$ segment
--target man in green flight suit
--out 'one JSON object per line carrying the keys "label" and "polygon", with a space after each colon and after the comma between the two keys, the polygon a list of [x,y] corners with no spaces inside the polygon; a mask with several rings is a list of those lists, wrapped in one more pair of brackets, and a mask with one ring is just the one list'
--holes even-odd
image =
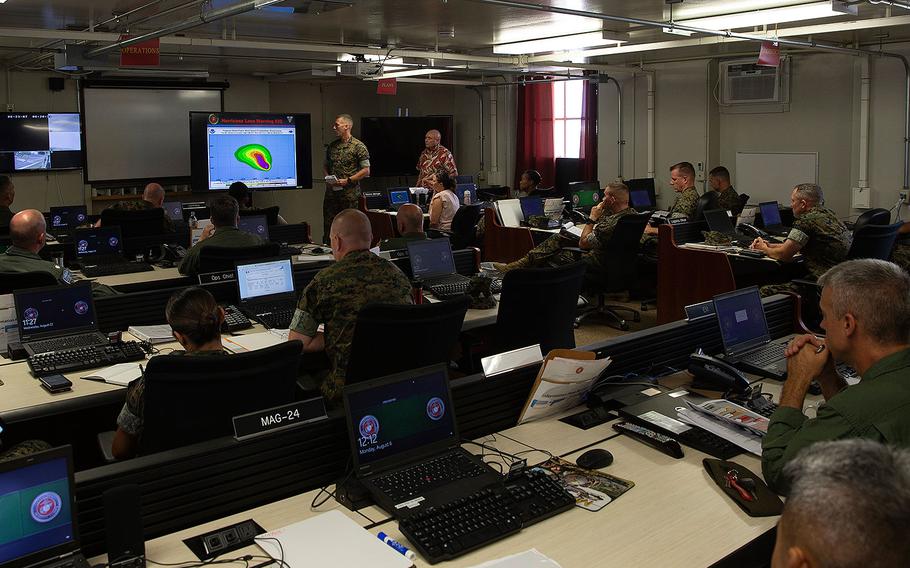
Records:
{"label": "man in green flight suit", "polygon": [[189,250],[178,268],[179,272],[186,275],[194,276],[198,273],[200,252],[205,246],[234,247],[248,247],[260,245],[262,241],[258,236],[239,230],[237,226],[239,219],[239,203],[232,197],[224,194],[215,197],[209,202],[210,218],[210,223],[203,231],[198,242]]}
{"label": "man in green flight suit", "polygon": [[[407,277],[392,263],[375,255],[369,250],[372,239],[371,225],[365,214],[355,209],[348,209],[339,213],[332,222],[329,234],[335,263],[321,270],[304,290],[290,325],[289,340],[299,339],[302,343],[304,352],[325,351],[330,363],[329,375],[311,387],[318,387],[327,400],[336,404],[340,399],[345,380],[357,316],[362,307],[370,303],[399,304],[412,304],[411,286]],[[324,331],[318,331],[320,323],[324,325]]]}
{"label": "man in green flight suit", "polygon": [[359,181],[370,176],[370,161],[368,149],[362,142],[351,135],[353,120],[349,114],[337,115],[332,127],[338,139],[328,145],[324,166],[325,177],[334,176],[334,180],[327,180],[323,207],[324,223],[323,242],[329,244],[330,228],[334,217],[344,209],[357,209],[360,192]]}

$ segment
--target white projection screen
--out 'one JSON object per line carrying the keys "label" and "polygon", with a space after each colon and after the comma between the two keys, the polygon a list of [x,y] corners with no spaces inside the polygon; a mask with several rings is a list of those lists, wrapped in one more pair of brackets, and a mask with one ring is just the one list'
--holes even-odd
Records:
{"label": "white projection screen", "polygon": [[86,164],[85,178],[88,183],[121,180],[149,180],[190,176],[189,111],[222,112],[222,91],[217,89],[193,89],[86,87],[83,92]]}

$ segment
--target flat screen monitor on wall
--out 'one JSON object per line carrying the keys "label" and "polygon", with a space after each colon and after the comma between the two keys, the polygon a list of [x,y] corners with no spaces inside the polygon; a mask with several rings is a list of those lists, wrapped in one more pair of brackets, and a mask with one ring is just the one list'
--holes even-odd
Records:
{"label": "flat screen monitor on wall", "polygon": [[362,117],[358,139],[366,144],[370,154],[371,168],[371,177],[416,175],[418,158],[425,147],[424,139],[427,132],[434,129],[440,132],[442,145],[454,153],[454,116],[427,116],[425,117]]}
{"label": "flat screen monitor on wall", "polygon": [[232,183],[241,181],[254,190],[312,188],[310,114],[194,113],[190,115],[190,136],[192,183],[194,191],[227,190]]}
{"label": "flat screen monitor on wall", "polygon": [[0,113],[0,172],[5,173],[75,169],[82,168],[82,141],[80,117],[78,113],[48,113],[17,112],[13,113]]}

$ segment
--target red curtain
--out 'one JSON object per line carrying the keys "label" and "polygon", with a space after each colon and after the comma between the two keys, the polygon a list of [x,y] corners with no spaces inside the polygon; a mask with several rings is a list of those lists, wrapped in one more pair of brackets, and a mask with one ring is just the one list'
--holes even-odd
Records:
{"label": "red curtain", "polygon": [[555,164],[553,137],[553,87],[551,83],[535,83],[521,86],[518,91],[516,162],[515,182],[514,189],[518,189],[518,182],[522,173],[530,169],[536,170],[541,174],[542,180],[541,187],[550,187],[554,184]]}
{"label": "red curtain", "polygon": [[[584,81],[582,112],[581,141],[581,164],[582,180],[598,180],[597,171],[597,110],[598,84],[594,81]],[[610,180],[600,180],[603,187]]]}

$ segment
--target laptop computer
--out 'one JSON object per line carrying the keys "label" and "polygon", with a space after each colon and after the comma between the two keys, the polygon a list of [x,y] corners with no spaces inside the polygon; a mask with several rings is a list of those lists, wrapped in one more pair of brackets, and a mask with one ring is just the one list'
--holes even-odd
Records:
{"label": "laptop computer", "polygon": [[49,222],[48,232],[57,237],[66,236],[72,233],[75,228],[86,223],[88,219],[87,214],[87,207],[83,205],[50,207]]}
{"label": "laptop computer", "polygon": [[389,202],[388,211],[397,211],[402,205],[410,203],[410,192],[408,188],[390,188],[388,191],[388,204]]}
{"label": "laptop computer", "polygon": [[412,278],[421,280],[424,286],[440,299],[446,297],[465,293],[471,279],[457,273],[449,239],[445,238],[430,239],[407,242],[407,248],[410,261]]}
{"label": "laptop computer", "polygon": [[[473,204],[477,203],[477,188],[475,184],[471,183],[458,183],[456,186],[455,192],[460,204]],[[468,201],[465,201],[465,196],[468,195]]]}
{"label": "laptop computer", "polygon": [[13,292],[21,344],[29,355],[78,347],[85,347],[108,344],[108,338],[99,331],[92,295],[91,282],[83,281],[69,286],[54,286],[21,290]]}
{"label": "laptop computer", "polygon": [[343,393],[346,420],[356,476],[370,493],[377,505],[398,518],[406,517],[432,507],[455,501],[489,485],[502,482],[502,477],[478,458],[460,447],[460,441],[445,364],[440,364],[345,386]]}
{"label": "laptop computer", "polygon": [[495,204],[500,222],[505,227],[520,227],[523,220],[524,221],[520,199],[502,199],[495,201]]}
{"label": "laptop computer", "polygon": [[53,568],[72,565],[76,568],[88,568],[89,564],[81,552],[76,513],[72,447],[64,446],[0,463],[0,516],[3,520],[3,529],[0,533],[0,568]]}
{"label": "laptop computer", "polygon": [[116,226],[81,229],[77,229],[74,234],[77,261],[84,274],[90,277],[114,274],[123,274],[150,271],[154,268],[143,262],[131,262],[124,257],[120,227]]}
{"label": "laptop computer", "polygon": [[587,182],[573,182],[569,184],[569,189],[571,193],[571,203],[573,208],[584,211],[588,211],[601,200],[601,191],[599,182],[595,181]]}
{"label": "laptop computer", "polygon": [[783,226],[781,219],[779,205],[777,201],[763,202],[759,203],[759,207],[765,231],[771,235],[782,236],[789,234],[790,228]]}
{"label": "laptop computer", "polygon": [[536,197],[525,197],[519,199],[521,207],[522,215],[525,221],[529,219],[533,216],[544,216],[544,199]]}
{"label": "laptop computer", "polygon": [[628,188],[630,192],[630,204],[636,209],[643,212],[656,209],[656,196],[654,178],[639,178],[635,179],[626,180],[625,184]]}
{"label": "laptop computer", "polygon": [[293,270],[290,257],[273,259],[238,262],[236,268],[236,279],[240,310],[251,318],[255,319],[268,328],[288,329],[298,301],[294,287]]}
{"label": "laptop computer", "polygon": [[267,221],[267,217],[264,215],[251,215],[249,216],[240,216],[238,223],[238,229],[261,238],[264,242],[269,241],[269,234]]}
{"label": "laptop computer", "polygon": [[796,334],[792,334],[783,338],[772,340],[769,331],[758,288],[754,286],[715,296],[713,300],[725,353],[725,360],[744,371],[757,375],[784,381],[787,375],[787,363],[784,353],[785,346]]}
{"label": "laptop computer", "polygon": [[180,201],[165,201],[162,206],[167,216],[172,220],[184,221],[183,210],[183,203]]}
{"label": "laptop computer", "polygon": [[749,236],[738,232],[734,227],[732,219],[728,211],[723,209],[704,210],[704,216],[710,230],[728,236],[731,240],[731,245],[748,246],[754,241],[754,237]]}

